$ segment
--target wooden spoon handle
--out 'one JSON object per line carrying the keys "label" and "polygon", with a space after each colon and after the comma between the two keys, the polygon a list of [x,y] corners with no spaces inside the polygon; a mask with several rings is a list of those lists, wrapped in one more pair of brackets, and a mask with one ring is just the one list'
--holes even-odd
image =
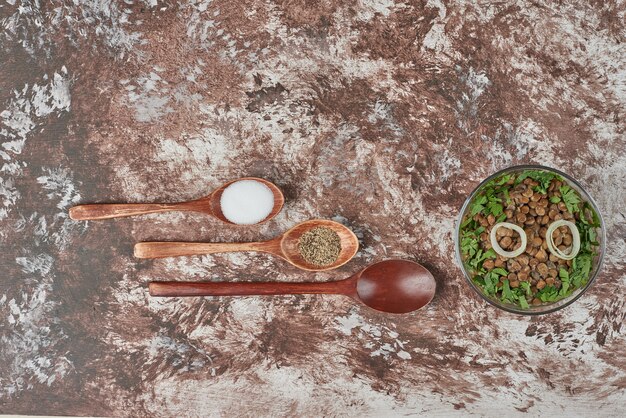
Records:
{"label": "wooden spoon handle", "polygon": [[243,243],[207,243],[185,242],[142,242],[135,244],[134,253],[135,257],[144,259],[194,255],[230,252],[255,251],[269,251],[268,243],[261,242]]}
{"label": "wooden spoon handle", "polygon": [[144,204],[139,203],[135,204],[94,204],[80,205],[72,207],[69,212],[70,218],[76,220],[97,220],[114,218],[153,213],[170,211],[175,210],[183,210],[182,206],[175,204]]}
{"label": "wooden spoon handle", "polygon": [[287,283],[275,282],[237,282],[233,283],[229,282],[149,282],[149,291],[151,296],[172,296],[176,297],[193,296],[232,296],[265,295],[308,294],[331,294],[344,293],[343,290],[346,280],[330,282]]}

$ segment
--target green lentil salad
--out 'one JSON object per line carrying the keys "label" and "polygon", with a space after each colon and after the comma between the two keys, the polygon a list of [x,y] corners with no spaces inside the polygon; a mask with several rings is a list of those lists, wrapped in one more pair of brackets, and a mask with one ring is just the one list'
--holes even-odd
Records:
{"label": "green lentil salad", "polygon": [[590,203],[583,200],[580,194],[556,173],[537,169],[505,174],[486,183],[470,202],[465,216],[460,227],[460,248],[463,262],[473,282],[487,297],[525,309],[531,306],[552,303],[568,297],[577,289],[585,286],[589,280],[594,258],[598,253],[597,229],[601,226],[599,218]]}

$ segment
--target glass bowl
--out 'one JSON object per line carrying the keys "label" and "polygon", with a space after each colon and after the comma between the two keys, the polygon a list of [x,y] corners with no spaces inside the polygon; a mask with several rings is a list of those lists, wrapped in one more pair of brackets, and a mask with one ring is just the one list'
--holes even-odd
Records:
{"label": "glass bowl", "polygon": [[[510,167],[499,171],[484,180],[476,187],[463,204],[456,223],[454,237],[456,259],[461,268],[466,279],[474,291],[489,303],[508,312],[525,315],[537,315],[550,313],[566,307],[582,296],[593,284],[602,266],[606,247],[605,224],[602,216],[594,200],[574,178],[560,171],[549,167],[535,165],[522,165]],[[460,227],[473,199],[481,192],[486,184],[493,179],[509,173],[518,173],[526,170],[540,170],[554,173],[562,177],[569,186],[577,191],[583,199],[589,203],[598,216],[600,223],[600,227],[596,229],[598,246],[598,254],[594,257],[587,284],[577,289],[568,297],[555,302],[538,305],[531,305],[527,310],[516,305],[505,303],[494,297],[486,295],[473,281],[468,268],[463,261],[460,245]]]}

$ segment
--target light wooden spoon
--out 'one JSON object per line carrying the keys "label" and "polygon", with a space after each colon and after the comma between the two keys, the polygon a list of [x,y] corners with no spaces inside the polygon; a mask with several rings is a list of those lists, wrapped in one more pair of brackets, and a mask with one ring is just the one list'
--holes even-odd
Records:
{"label": "light wooden spoon", "polygon": [[[186,242],[145,242],[137,243],[134,248],[134,255],[138,258],[158,258],[230,252],[244,252],[248,251],[269,253],[284,259],[293,265],[301,269],[311,271],[320,271],[334,269],[346,263],[356,254],[359,244],[357,238],[351,230],[342,224],[328,220],[315,219],[303,222],[298,224],[280,236],[268,241],[244,243],[208,243]],[[300,253],[298,247],[299,240],[302,235],[314,227],[324,227],[332,229],[339,235],[341,242],[341,251],[336,261],[329,265],[320,266],[307,262]]]}
{"label": "light wooden spoon", "polygon": [[227,187],[233,183],[243,180],[253,180],[264,184],[271,190],[274,196],[274,206],[271,212],[261,223],[268,221],[278,214],[282,208],[284,203],[284,196],[278,187],[272,183],[264,179],[253,177],[246,177],[228,182],[217,189],[207,196],[192,201],[172,203],[147,203],[107,204],[93,204],[79,205],[71,208],[69,212],[70,218],[76,220],[99,220],[162,212],[175,211],[191,211],[204,213],[220,220],[228,224],[237,225],[227,219],[222,212],[220,202],[222,194]]}

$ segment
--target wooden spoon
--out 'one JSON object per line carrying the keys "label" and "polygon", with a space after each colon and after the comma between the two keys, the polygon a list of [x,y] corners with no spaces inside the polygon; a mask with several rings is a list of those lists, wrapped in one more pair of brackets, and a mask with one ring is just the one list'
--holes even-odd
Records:
{"label": "wooden spoon", "polygon": [[79,205],[71,208],[69,212],[70,218],[76,220],[98,220],[161,212],[176,211],[192,211],[204,213],[214,217],[228,224],[237,225],[227,219],[222,213],[220,201],[222,194],[227,187],[233,183],[243,180],[253,180],[265,184],[272,192],[274,196],[274,206],[271,213],[263,220],[259,224],[268,221],[279,213],[284,203],[284,196],[278,187],[272,183],[264,179],[253,177],[246,177],[228,182],[217,189],[207,196],[192,201],[172,203],[153,203],[147,204],[141,203],[119,204],[93,204]]}
{"label": "wooden spoon", "polygon": [[426,305],[434,298],[436,283],[431,273],[420,264],[405,260],[387,260],[372,265],[344,280],[329,282],[286,283],[278,282],[149,282],[149,291],[151,296],[238,296],[261,295],[312,294],[334,294],[345,295],[378,311],[397,314],[415,311]]}
{"label": "wooden spoon", "polygon": [[[134,248],[134,255],[138,258],[157,258],[206,254],[249,251],[269,253],[282,258],[300,269],[311,271],[320,271],[334,269],[348,262],[356,253],[358,249],[358,239],[350,229],[339,223],[328,220],[317,219],[303,222],[298,224],[280,236],[266,242],[236,243],[206,243],[184,242],[145,242],[137,243]],[[314,227],[324,227],[332,229],[338,234],[341,241],[341,250],[337,260],[330,265],[320,266],[307,262],[300,253],[298,247],[299,240],[302,235]]]}

